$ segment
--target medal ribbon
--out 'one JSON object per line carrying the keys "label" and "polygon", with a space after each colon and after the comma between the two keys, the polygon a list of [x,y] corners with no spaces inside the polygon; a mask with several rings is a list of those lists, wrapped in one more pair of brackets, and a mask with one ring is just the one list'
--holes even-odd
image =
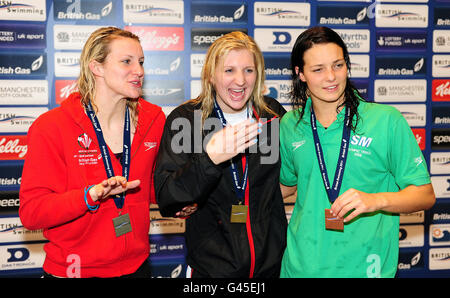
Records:
{"label": "medal ribbon", "polygon": [[314,141],[315,145],[315,149],[318,161],[321,174],[327,193],[330,202],[333,203],[339,195],[340,190],[347,158],[350,137],[349,120],[350,109],[346,108],[345,119],[344,121],[342,138],[339,156],[333,183],[332,187],[330,187],[328,176],[322,149],[317,131],[316,117],[313,109],[311,105],[311,124]]}
{"label": "medal ribbon", "polygon": [[[93,110],[91,103],[86,106],[86,111],[93,125],[96,134],[100,149],[104,165],[106,172],[108,178],[115,176],[107,144],[105,142],[100,124]],[[130,163],[130,153],[131,145],[130,124],[130,120],[128,106],[125,109],[125,119],[123,137],[123,146],[122,169],[122,176],[126,178],[128,182]],[[120,209],[122,208],[125,200],[125,191],[119,195],[114,195],[114,201],[117,208]]]}
{"label": "medal ribbon", "polygon": [[[231,175],[234,182],[234,187],[237,195],[239,199],[239,204],[242,204],[242,202],[245,196],[245,192],[246,186],[248,179],[248,163],[246,162],[246,158],[245,154],[242,154],[242,160],[243,166],[245,163],[245,168],[243,172],[243,178],[242,183],[239,183],[239,174],[236,167],[236,165],[231,159]],[[224,128],[225,126],[226,128],[226,120],[222,111],[215,99],[214,101],[214,110],[217,116],[220,120]],[[248,110],[247,112],[247,118],[248,116]]]}

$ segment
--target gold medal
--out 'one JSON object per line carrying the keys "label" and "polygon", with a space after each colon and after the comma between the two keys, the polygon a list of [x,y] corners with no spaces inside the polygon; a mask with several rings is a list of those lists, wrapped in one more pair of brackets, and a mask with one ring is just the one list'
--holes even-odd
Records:
{"label": "gold medal", "polygon": [[248,210],[248,206],[244,205],[232,205],[230,221],[232,223],[246,223]]}

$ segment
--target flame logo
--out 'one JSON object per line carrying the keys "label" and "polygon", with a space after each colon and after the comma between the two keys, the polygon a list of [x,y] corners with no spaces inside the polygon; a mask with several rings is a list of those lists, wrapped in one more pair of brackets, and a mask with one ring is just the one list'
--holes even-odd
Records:
{"label": "flame logo", "polygon": [[245,6],[243,5],[235,11],[234,14],[233,18],[236,20],[240,19],[244,13],[245,11]]}
{"label": "flame logo", "polygon": [[180,65],[180,61],[181,61],[180,57],[179,57],[173,61],[170,65],[170,71],[172,72],[176,70],[177,70]]}
{"label": "flame logo", "polygon": [[171,273],[171,278],[177,278],[179,276],[182,271],[182,266],[180,263]]}
{"label": "flame logo", "polygon": [[419,251],[411,260],[411,266],[414,266],[418,264],[421,258],[421,254]]}
{"label": "flame logo", "polygon": [[109,2],[106,6],[102,8],[101,12],[101,16],[104,17],[110,14],[110,13],[112,9],[112,2]]}
{"label": "flame logo", "polygon": [[34,71],[38,70],[42,65],[43,63],[43,57],[42,55],[34,61],[32,62],[31,66],[31,70]]}
{"label": "flame logo", "polygon": [[421,58],[414,66],[414,72],[417,72],[421,70],[424,64],[424,58]]}
{"label": "flame logo", "polygon": [[362,9],[360,12],[359,11],[356,18],[359,23],[361,21],[366,17],[367,13],[367,8]]}

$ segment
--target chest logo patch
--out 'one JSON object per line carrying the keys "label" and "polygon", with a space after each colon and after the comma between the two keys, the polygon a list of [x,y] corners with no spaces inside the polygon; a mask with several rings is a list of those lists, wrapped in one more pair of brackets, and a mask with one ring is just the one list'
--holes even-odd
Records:
{"label": "chest logo patch", "polygon": [[74,155],[74,159],[78,161],[78,165],[82,166],[89,165],[96,165],[98,164],[98,160],[97,156],[98,154],[98,150],[96,149],[89,149],[90,146],[92,142],[92,140],[85,132],[77,137],[77,142],[80,148]]}
{"label": "chest logo patch", "polygon": [[370,149],[369,148],[373,142],[373,138],[364,136],[356,135],[352,135],[350,143],[354,146],[349,149],[349,151],[354,153],[355,156],[359,157],[366,156],[370,156],[372,153]]}
{"label": "chest logo patch", "polygon": [[86,150],[88,150],[90,145],[92,141],[92,139],[85,133],[84,133],[79,136],[78,136],[77,140],[80,147]]}
{"label": "chest logo patch", "polygon": [[294,151],[305,144],[306,140],[302,140],[302,141],[293,142],[292,144],[293,150]]}
{"label": "chest logo patch", "polygon": [[146,147],[145,151],[147,151],[156,147],[157,146],[157,142],[144,142],[145,147]]}

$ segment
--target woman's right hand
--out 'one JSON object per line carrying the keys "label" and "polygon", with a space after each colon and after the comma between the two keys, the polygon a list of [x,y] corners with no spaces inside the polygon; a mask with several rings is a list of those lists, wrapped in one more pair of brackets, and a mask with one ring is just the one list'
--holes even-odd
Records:
{"label": "woman's right hand", "polygon": [[134,189],[140,185],[140,180],[127,181],[125,177],[121,176],[116,176],[103,180],[101,183],[97,184],[89,190],[89,194],[94,202],[101,199],[105,198],[108,196],[119,194],[126,191],[130,189]]}
{"label": "woman's right hand", "polygon": [[238,154],[244,152],[247,148],[256,143],[258,134],[261,133],[261,124],[253,119],[248,119],[233,126],[229,125],[225,127],[221,130],[213,134],[213,135],[206,146],[205,150],[208,155],[215,165],[219,164],[232,158]]}

